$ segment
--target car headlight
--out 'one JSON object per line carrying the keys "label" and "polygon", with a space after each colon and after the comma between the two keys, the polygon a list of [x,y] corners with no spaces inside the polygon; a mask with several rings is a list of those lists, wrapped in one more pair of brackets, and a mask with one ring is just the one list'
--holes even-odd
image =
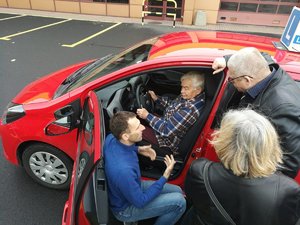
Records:
{"label": "car headlight", "polygon": [[25,116],[25,111],[23,107],[23,105],[13,103],[9,103],[5,112],[4,111],[3,120],[3,124],[7,124],[17,120]]}

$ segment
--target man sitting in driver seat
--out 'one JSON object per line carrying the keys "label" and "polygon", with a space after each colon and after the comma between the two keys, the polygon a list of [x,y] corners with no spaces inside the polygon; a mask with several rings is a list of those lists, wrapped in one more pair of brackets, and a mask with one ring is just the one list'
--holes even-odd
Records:
{"label": "man sitting in driver seat", "polygon": [[204,84],[205,80],[204,75],[196,71],[191,71],[181,76],[181,94],[176,99],[172,100],[167,97],[161,97],[156,95],[153,91],[149,91],[149,93],[154,102],[164,107],[164,116],[159,117],[150,113],[144,108],[137,109],[137,114],[140,118],[144,119],[149,123],[150,127],[146,127],[146,129],[143,133],[143,140],[155,145],[157,145],[161,148],[165,149],[167,151],[157,152],[158,155],[163,155],[172,153],[173,155],[179,154],[178,146],[181,140],[184,136],[189,128],[196,122],[200,115],[205,103]]}

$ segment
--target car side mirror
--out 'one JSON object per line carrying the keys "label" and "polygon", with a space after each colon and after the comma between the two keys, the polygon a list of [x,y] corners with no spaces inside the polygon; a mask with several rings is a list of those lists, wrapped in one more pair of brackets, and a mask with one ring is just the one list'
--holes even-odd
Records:
{"label": "car side mirror", "polygon": [[64,117],[53,122],[48,125],[45,130],[46,134],[50,136],[54,136],[58,135],[65,134],[71,131],[71,123],[69,122],[70,120],[70,116],[66,116],[68,117]]}
{"label": "car side mirror", "polygon": [[75,113],[74,112],[74,111],[72,106],[70,105],[68,105],[60,109],[55,112],[54,111],[54,115],[57,120],[65,118],[70,116]]}
{"label": "car side mirror", "polygon": [[45,131],[47,135],[53,136],[58,135],[65,134],[69,132],[75,127],[76,127],[74,121],[78,121],[77,120],[76,118],[73,118],[75,113],[74,112],[73,107],[70,105],[68,105],[54,112],[54,116],[56,120],[52,122],[46,127]]}

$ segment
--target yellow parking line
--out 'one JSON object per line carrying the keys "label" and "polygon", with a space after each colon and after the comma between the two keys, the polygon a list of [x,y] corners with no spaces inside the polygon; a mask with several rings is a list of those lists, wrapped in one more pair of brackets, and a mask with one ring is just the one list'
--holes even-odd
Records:
{"label": "yellow parking line", "polygon": [[26,15],[18,15],[20,16],[9,17],[0,19],[0,21],[8,20],[18,18],[28,16]]}
{"label": "yellow parking line", "polygon": [[20,35],[31,32],[45,28],[49,27],[63,23],[67,22],[73,19],[68,19],[66,20],[65,20],[54,23],[43,26],[28,30],[14,34],[2,37],[0,37],[0,40],[10,40],[11,37],[19,36]]}
{"label": "yellow parking line", "polygon": [[118,23],[113,25],[99,32],[87,37],[84,39],[82,39],[82,40],[75,43],[69,45],[65,44],[61,45],[64,47],[68,47],[72,48],[89,40],[109,30],[115,27],[121,25],[119,24],[123,24],[120,22]]}

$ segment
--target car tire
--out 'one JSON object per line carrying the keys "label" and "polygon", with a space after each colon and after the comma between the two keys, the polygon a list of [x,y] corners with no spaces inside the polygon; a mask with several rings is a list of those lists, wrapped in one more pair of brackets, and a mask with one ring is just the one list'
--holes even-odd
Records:
{"label": "car tire", "polygon": [[63,190],[68,189],[70,184],[72,172],[73,163],[71,159],[58,149],[52,146],[44,144],[35,144],[26,148],[22,156],[22,161],[24,168],[27,173],[33,180],[42,185],[49,188]]}

